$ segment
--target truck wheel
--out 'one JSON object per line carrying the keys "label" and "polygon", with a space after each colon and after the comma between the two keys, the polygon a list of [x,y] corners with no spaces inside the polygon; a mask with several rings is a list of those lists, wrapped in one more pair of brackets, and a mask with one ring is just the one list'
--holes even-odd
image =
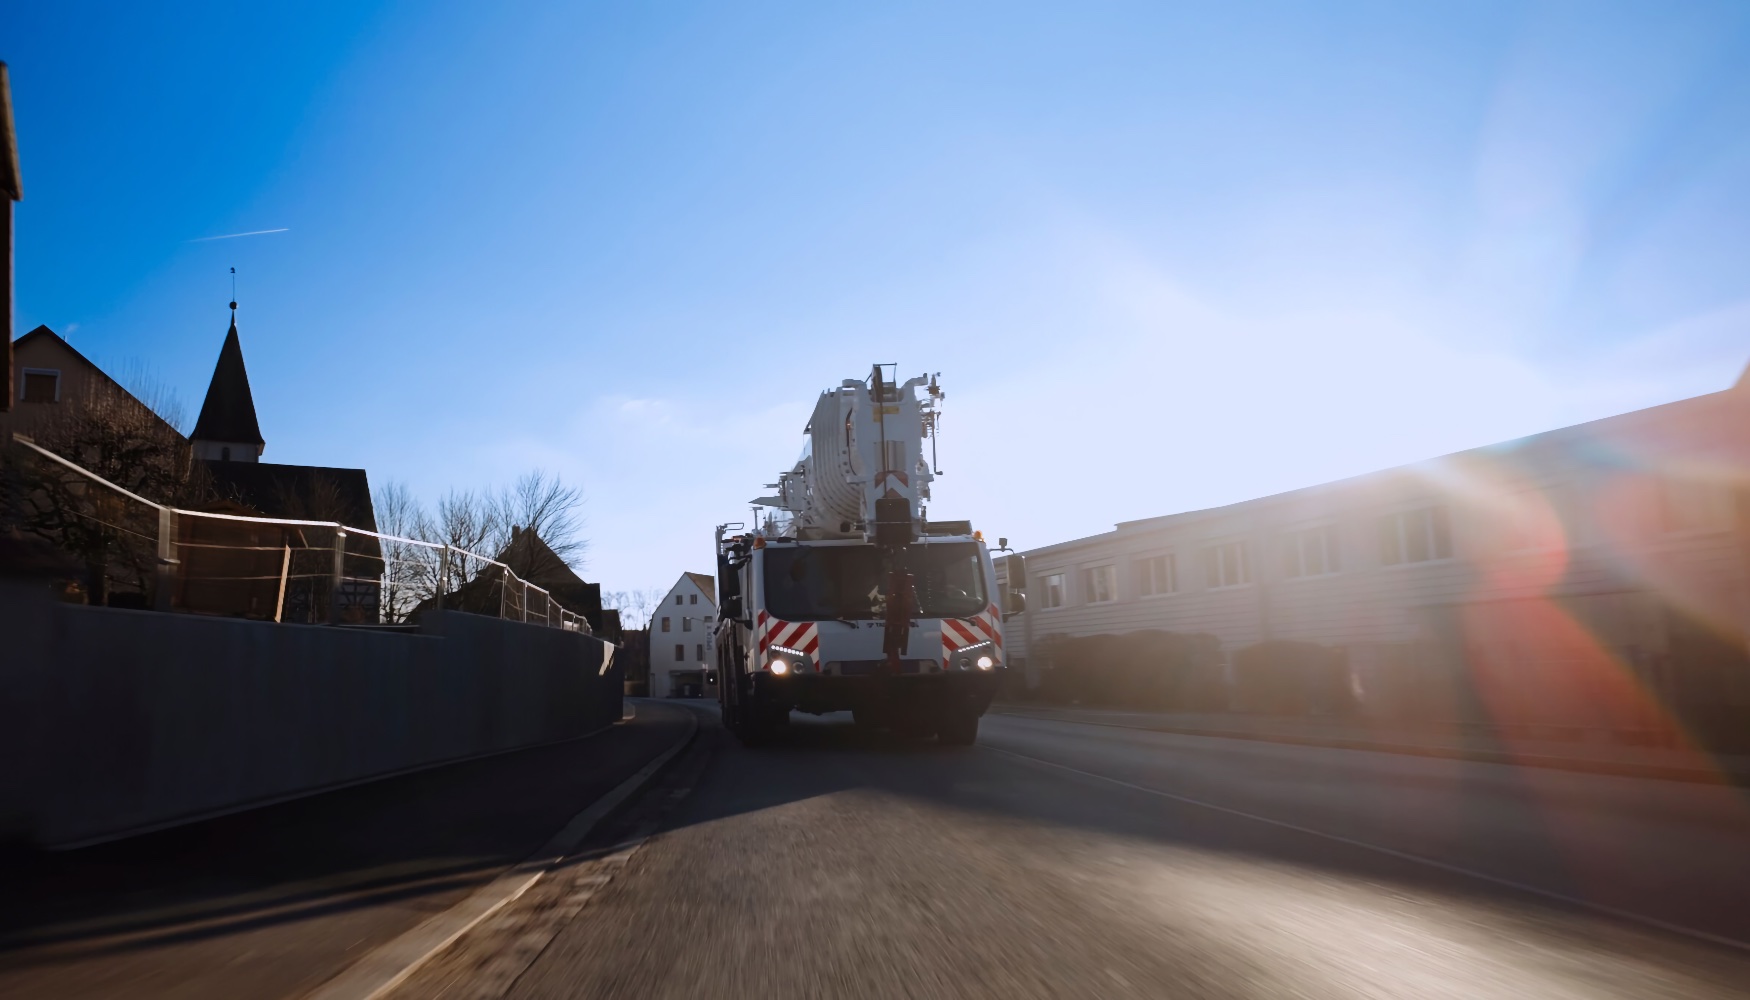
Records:
{"label": "truck wheel", "polygon": [[979,715],[970,711],[957,711],[948,714],[938,725],[938,742],[944,746],[972,746],[976,741],[979,723]]}

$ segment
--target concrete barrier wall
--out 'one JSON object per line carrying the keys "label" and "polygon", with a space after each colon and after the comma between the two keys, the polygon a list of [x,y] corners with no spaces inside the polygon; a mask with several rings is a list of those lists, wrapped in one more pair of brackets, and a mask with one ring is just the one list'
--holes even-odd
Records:
{"label": "concrete barrier wall", "polygon": [[618,668],[603,669],[605,643],[563,630],[448,612],[417,633],[300,626],[59,604],[15,588],[0,597],[0,632],[18,640],[0,656],[1,821],[10,833],[44,846],[59,846],[141,830],[439,763],[585,735],[620,719],[622,682]]}

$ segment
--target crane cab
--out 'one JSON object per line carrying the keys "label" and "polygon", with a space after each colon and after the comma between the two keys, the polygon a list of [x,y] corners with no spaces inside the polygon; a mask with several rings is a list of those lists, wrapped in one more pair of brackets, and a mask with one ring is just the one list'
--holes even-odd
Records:
{"label": "crane cab", "polygon": [[[921,535],[907,545],[885,546],[860,539],[805,540],[744,535],[720,545],[719,569],[723,611],[717,640],[719,685],[726,726],[759,743],[794,710],[817,714],[851,710],[859,723],[937,735],[949,742],[968,742],[1000,684],[1004,669],[1001,610],[993,564],[982,538],[970,533]],[[900,648],[889,650],[888,633],[894,626],[889,582],[895,568],[912,580],[911,614],[905,617]]]}

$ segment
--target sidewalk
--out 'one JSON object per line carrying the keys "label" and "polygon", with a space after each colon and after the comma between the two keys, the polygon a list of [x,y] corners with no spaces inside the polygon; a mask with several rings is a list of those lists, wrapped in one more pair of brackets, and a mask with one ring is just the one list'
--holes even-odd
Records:
{"label": "sidewalk", "polygon": [[629,721],[583,739],[462,762],[78,850],[0,858],[0,997],[265,998],[302,996],[377,947],[454,905],[536,850],[577,814],[675,743],[693,723],[684,708],[642,704]]}
{"label": "sidewalk", "polygon": [[1417,728],[1362,719],[1279,717],[1233,713],[1172,713],[1004,703],[989,708],[994,714],[1170,733],[1416,755],[1624,776],[1715,784],[1750,785],[1750,756],[1713,754],[1703,750],[1527,738],[1463,731],[1453,726]]}

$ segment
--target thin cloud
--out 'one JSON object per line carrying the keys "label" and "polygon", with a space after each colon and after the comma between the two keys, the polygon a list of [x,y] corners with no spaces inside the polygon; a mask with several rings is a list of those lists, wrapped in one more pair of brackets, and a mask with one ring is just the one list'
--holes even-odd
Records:
{"label": "thin cloud", "polygon": [[203,242],[277,233],[289,231],[289,227],[222,235],[192,239],[184,242]]}

